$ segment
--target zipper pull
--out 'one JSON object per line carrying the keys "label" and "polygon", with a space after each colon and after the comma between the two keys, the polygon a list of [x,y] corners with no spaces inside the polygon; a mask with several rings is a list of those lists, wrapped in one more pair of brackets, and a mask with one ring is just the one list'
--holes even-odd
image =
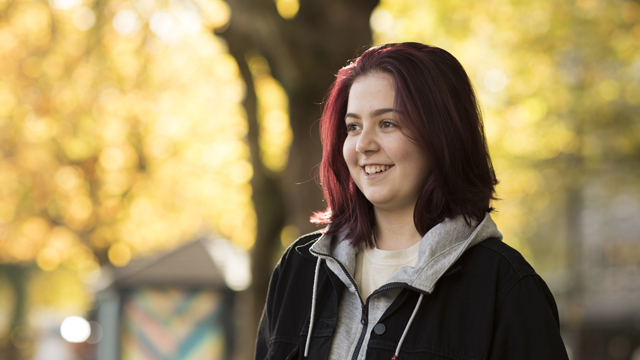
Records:
{"label": "zipper pull", "polygon": [[363,305],[362,308],[362,314],[361,323],[362,325],[366,325],[368,320],[367,310],[366,305]]}

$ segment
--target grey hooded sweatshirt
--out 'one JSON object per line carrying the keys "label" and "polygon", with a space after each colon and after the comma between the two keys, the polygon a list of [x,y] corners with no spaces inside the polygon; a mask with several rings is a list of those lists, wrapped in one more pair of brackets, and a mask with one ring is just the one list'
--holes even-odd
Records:
{"label": "grey hooded sweatshirt", "polygon": [[[311,247],[310,252],[326,262],[328,267],[345,285],[348,290],[344,292],[339,305],[339,316],[328,359],[337,360],[352,359],[355,352],[358,352],[357,360],[365,359],[367,345],[373,328],[385,311],[398,295],[402,289],[398,287],[384,285],[372,293],[368,299],[361,299],[355,280],[356,256],[359,250],[350,245],[349,241],[343,241],[344,235],[337,236],[323,236]],[[488,213],[480,223],[469,226],[462,217],[447,219],[426,233],[419,246],[418,262],[416,267],[406,266],[399,269],[384,284],[404,283],[423,292],[432,293],[439,279],[465,251],[488,238],[502,239],[502,235]],[[405,329],[405,335],[411,325],[411,319]],[[404,334],[396,351],[399,352]],[[414,315],[420,305],[418,301]],[[363,305],[368,301],[368,306]],[[367,330],[363,332],[365,325]]]}

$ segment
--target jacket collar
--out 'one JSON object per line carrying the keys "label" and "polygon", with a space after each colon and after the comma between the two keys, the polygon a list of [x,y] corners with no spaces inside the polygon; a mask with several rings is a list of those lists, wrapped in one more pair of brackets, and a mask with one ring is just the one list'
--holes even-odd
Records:
{"label": "jacket collar", "polygon": [[311,254],[309,250],[312,245],[322,236],[326,229],[322,229],[305,235],[295,241],[297,245],[294,250],[304,257],[310,259],[315,259],[315,255]]}
{"label": "jacket collar", "polygon": [[[463,217],[459,216],[452,219],[447,219],[434,227],[422,238],[419,248],[418,263],[416,267],[405,266],[394,273],[387,283],[401,282],[425,292],[432,293],[438,280],[465,251],[480,242],[490,238],[502,239],[502,235],[488,213],[480,223],[467,224]],[[322,235],[310,248],[310,254],[325,259],[331,270],[353,291],[353,280],[357,254],[359,250],[350,245],[343,232],[334,236]],[[345,274],[341,269],[348,271],[349,275]]]}

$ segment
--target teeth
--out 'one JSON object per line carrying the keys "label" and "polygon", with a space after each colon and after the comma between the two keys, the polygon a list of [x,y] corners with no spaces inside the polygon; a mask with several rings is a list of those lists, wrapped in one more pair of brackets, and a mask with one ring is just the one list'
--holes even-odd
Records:
{"label": "teeth", "polygon": [[390,168],[392,166],[382,165],[374,165],[370,166],[365,166],[365,172],[370,175],[373,174],[386,171],[386,170]]}

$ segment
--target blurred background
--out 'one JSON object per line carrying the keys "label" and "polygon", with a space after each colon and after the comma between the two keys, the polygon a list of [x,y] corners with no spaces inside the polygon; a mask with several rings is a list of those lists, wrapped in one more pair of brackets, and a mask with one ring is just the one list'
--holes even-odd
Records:
{"label": "blurred background", "polygon": [[572,359],[640,359],[640,2],[636,0],[357,0],[0,0],[0,360],[249,359],[272,268],[286,247],[299,235],[316,229],[307,222],[311,213],[325,208],[315,177],[321,151],[317,128],[323,97],[338,69],[372,45],[390,42],[417,41],[445,48],[460,60],[474,83],[483,110],[490,149],[499,180],[496,220],[508,244],[520,250],[547,282],[558,302],[565,342]]}

